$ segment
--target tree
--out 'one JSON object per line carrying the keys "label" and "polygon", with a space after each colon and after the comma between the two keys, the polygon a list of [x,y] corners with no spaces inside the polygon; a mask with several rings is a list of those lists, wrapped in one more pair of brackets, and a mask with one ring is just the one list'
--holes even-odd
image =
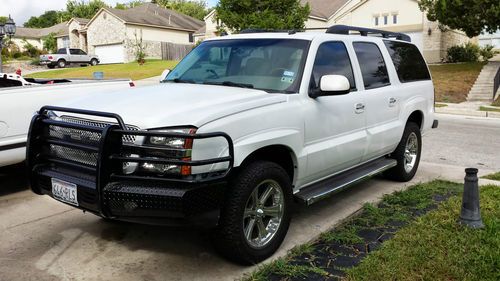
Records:
{"label": "tree", "polygon": [[5,24],[8,19],[8,17],[2,16],[0,16],[0,24]]}
{"label": "tree", "polygon": [[81,18],[85,18],[89,19],[93,17],[100,9],[104,7],[108,7],[104,1],[100,0],[91,0],[87,2],[83,0],[68,0],[66,6],[66,10],[69,17],[70,18],[76,17]]}
{"label": "tree", "polygon": [[52,53],[56,51],[57,49],[57,42],[56,33],[51,33],[41,39],[43,40],[43,49],[48,51]]}
{"label": "tree", "polygon": [[500,0],[420,0],[419,3],[420,9],[427,12],[427,18],[432,21],[437,21],[453,29],[461,30],[466,33],[467,36],[471,37],[478,36],[484,29],[488,32],[493,33],[500,28]]}
{"label": "tree", "polygon": [[186,0],[154,0],[151,2],[159,5],[159,6],[176,11],[183,14],[187,15],[200,20],[203,20],[206,15],[207,15],[209,11],[207,8],[207,2],[203,0],[194,0],[190,1]]}
{"label": "tree", "polygon": [[24,23],[24,27],[35,28],[43,28],[50,27],[56,24],[63,22],[66,18],[65,12],[50,10],[52,11],[47,11],[43,14],[37,17],[33,16],[26,22]]}
{"label": "tree", "polygon": [[258,1],[250,0],[221,0],[216,8],[217,18],[225,24],[230,29],[237,32],[247,28],[264,29],[303,29],[310,12],[310,8],[308,4],[304,6],[301,5],[300,0],[262,0]]}

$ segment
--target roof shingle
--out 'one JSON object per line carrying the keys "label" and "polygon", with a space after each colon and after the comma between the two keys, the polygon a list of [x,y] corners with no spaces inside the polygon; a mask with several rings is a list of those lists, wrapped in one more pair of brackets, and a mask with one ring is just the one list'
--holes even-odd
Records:
{"label": "roof shingle", "polygon": [[302,4],[310,3],[309,4],[311,8],[311,12],[310,15],[316,17],[318,17],[324,19],[328,19],[345,4],[351,0],[301,0]]}
{"label": "roof shingle", "polygon": [[33,28],[17,27],[16,30],[16,34],[13,36],[16,38],[32,38],[39,39],[50,34],[51,33],[55,33],[57,37],[68,33],[67,21],[62,23],[58,24],[51,27],[45,28]]}

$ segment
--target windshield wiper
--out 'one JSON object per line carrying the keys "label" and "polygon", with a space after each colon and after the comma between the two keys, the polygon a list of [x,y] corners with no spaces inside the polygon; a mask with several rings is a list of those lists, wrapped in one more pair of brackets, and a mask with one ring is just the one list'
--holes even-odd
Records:
{"label": "windshield wiper", "polygon": [[177,78],[176,78],[172,80],[166,80],[166,82],[181,83],[192,84],[196,84],[196,82],[192,80],[185,80]]}
{"label": "windshield wiper", "polygon": [[232,87],[249,88],[254,88],[254,85],[251,84],[239,83],[229,81],[217,82],[210,82],[206,81],[202,84],[211,85],[219,85]]}

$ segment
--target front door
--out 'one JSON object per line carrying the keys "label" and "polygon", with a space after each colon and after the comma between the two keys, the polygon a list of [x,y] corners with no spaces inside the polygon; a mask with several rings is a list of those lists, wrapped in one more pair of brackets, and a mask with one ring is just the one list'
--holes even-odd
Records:
{"label": "front door", "polygon": [[360,163],[363,157],[367,143],[365,126],[364,99],[362,93],[357,91],[350,57],[344,42],[324,42],[319,48],[315,61],[310,85],[311,89],[318,88],[320,80],[323,75],[337,74],[347,77],[351,85],[351,92],[345,95],[329,96],[324,96],[308,100],[306,105],[305,142],[308,158],[308,171],[304,184],[330,175],[341,171]]}

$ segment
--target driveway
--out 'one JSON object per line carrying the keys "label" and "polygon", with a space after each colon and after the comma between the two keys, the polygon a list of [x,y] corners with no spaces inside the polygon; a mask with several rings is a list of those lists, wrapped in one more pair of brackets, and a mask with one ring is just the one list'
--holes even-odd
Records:
{"label": "driveway", "polygon": [[[106,222],[91,214],[86,214],[57,202],[47,197],[36,196],[26,189],[27,184],[17,168],[0,169],[0,280],[164,280],[233,280],[254,269],[253,267],[242,267],[223,260],[212,250],[209,234],[185,230],[174,230],[162,227]],[[377,178],[366,182],[308,208],[298,207],[285,242],[275,257],[283,255],[296,245],[307,242],[354,213],[366,202],[375,202],[384,194],[391,193],[412,184],[436,178],[460,181],[464,178],[463,167],[478,166],[483,174],[500,169],[499,153],[500,149],[500,120],[479,119],[441,115],[439,129],[424,137],[424,149],[421,166],[415,180],[406,184],[396,183]]]}

